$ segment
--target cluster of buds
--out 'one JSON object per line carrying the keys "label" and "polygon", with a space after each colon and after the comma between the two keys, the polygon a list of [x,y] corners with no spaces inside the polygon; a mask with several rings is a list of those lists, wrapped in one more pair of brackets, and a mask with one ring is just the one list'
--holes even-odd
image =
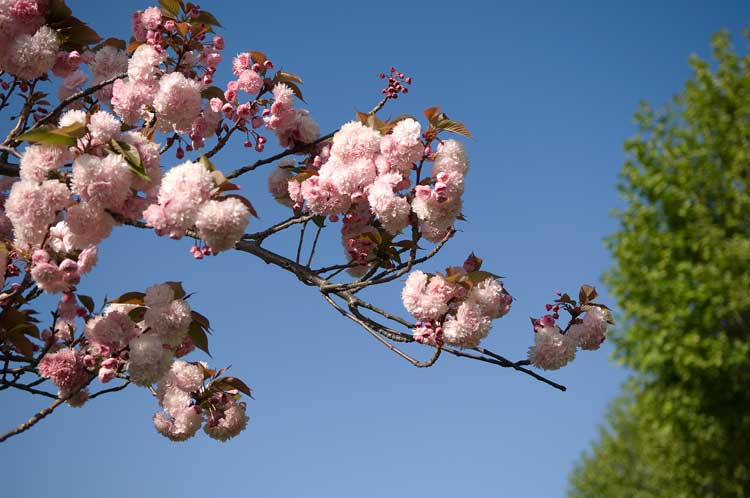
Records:
{"label": "cluster of buds", "polygon": [[406,85],[410,85],[412,81],[411,77],[406,76],[402,73],[398,71],[392,66],[388,75],[381,72],[379,75],[379,79],[388,79],[388,85],[380,91],[390,99],[397,99],[399,93],[407,94],[409,90]]}

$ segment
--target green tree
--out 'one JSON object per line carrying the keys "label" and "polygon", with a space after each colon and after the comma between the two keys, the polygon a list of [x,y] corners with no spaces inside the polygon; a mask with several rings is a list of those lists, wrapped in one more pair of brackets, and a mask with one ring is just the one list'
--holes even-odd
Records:
{"label": "green tree", "polygon": [[663,110],[654,110],[644,103],[636,115],[639,134],[624,145],[628,156],[618,186],[627,206],[617,213],[620,230],[607,240],[615,262],[606,279],[622,311],[619,331],[614,336],[617,359],[635,373],[622,394],[611,406],[606,425],[600,429],[599,439],[580,461],[570,478],[570,498],[714,497],[719,498],[750,497],[750,55],[735,52],[729,34],[725,30],[713,36],[714,63],[691,57],[693,74],[682,91]]}

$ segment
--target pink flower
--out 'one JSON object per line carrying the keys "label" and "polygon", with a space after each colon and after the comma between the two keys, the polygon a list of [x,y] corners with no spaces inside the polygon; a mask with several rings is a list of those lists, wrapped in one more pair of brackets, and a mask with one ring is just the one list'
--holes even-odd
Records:
{"label": "pink flower", "polygon": [[74,161],[72,171],[72,190],[84,200],[96,207],[117,209],[121,207],[125,201],[131,194],[130,189],[134,176],[130,171],[129,166],[121,155],[110,154],[102,158],[91,155],[85,154],[80,156]]}
{"label": "pink flower", "polygon": [[162,131],[169,131],[173,129],[180,132],[185,132],[189,131],[195,118],[200,114],[202,100],[200,83],[190,80],[180,73],[174,72],[163,76],[159,83],[159,89],[154,100],[154,107],[157,112],[157,123]]}
{"label": "pink flower", "polygon": [[173,359],[172,353],[163,347],[161,338],[156,334],[151,332],[142,334],[130,341],[129,350],[129,360],[127,368],[130,374],[131,381],[139,385],[148,386],[158,381],[169,369]]}
{"label": "pink flower", "polygon": [[39,363],[38,368],[40,375],[45,378],[49,378],[56,386],[62,389],[72,389],[78,387],[86,381],[86,374],[81,355],[75,350],[69,348],[65,348],[55,352],[45,354]]}
{"label": "pink flower", "polygon": [[[426,274],[419,270],[415,270],[409,274],[402,291],[402,300],[405,307],[409,313],[419,320],[424,321],[430,321],[440,319],[448,310],[447,302],[451,297],[451,293],[443,291],[445,283],[444,279],[437,274],[431,278]],[[428,280],[431,284],[430,288],[428,292]]]}
{"label": "pink flower", "polygon": [[87,322],[84,330],[84,334],[91,343],[103,345],[114,351],[124,348],[134,338],[138,335],[139,331],[135,324],[125,312],[113,311],[105,315],[101,315],[91,319]]}
{"label": "pink flower", "polygon": [[234,247],[242,236],[249,222],[250,213],[247,207],[237,198],[228,198],[222,201],[210,200],[203,205],[196,220],[196,226],[200,238],[206,242],[214,254]]}
{"label": "pink flower", "polygon": [[459,307],[455,316],[450,316],[443,324],[443,336],[445,343],[458,346],[462,348],[472,348],[478,346],[481,340],[487,336],[491,326],[491,322],[490,318],[482,313],[482,309],[475,302],[469,301],[465,301]]}
{"label": "pink flower", "polygon": [[605,339],[605,335],[607,327],[607,318],[605,312],[599,307],[592,306],[587,312],[583,319],[583,322],[571,325],[566,334],[579,348],[587,350],[595,350],[599,348]]}
{"label": "pink flower", "polygon": [[335,156],[345,162],[354,161],[358,159],[372,159],[380,150],[380,142],[381,136],[379,132],[356,121],[352,121],[343,125],[333,138],[333,144],[331,148],[331,156]]}
{"label": "pink flower", "polygon": [[189,161],[170,170],[163,178],[158,195],[158,204],[152,204],[143,214],[144,218],[149,225],[155,228],[160,235],[167,234],[171,237],[178,238],[184,235],[185,231],[193,226],[202,204],[208,200],[214,187],[214,183],[208,170],[200,164]]}
{"label": "pink flower", "polygon": [[120,133],[121,123],[117,120],[115,116],[105,111],[99,111],[91,115],[89,125],[89,131],[94,139],[103,144],[109,143],[113,138],[117,138]]}
{"label": "pink flower", "polygon": [[141,23],[145,29],[154,31],[158,29],[161,23],[162,17],[161,11],[159,7],[154,6],[145,9],[141,14]]}
{"label": "pink flower", "polygon": [[2,54],[0,62],[4,70],[23,80],[29,80],[40,77],[52,69],[54,65],[59,47],[59,42],[56,32],[47,26],[42,26],[32,35],[22,34],[15,39],[6,53]]}
{"label": "pink flower", "polygon": [[257,95],[263,86],[263,80],[259,74],[252,70],[248,69],[241,72],[237,80],[239,89],[249,94]]}
{"label": "pink flower", "polygon": [[172,346],[176,346],[180,344],[187,333],[192,319],[190,307],[187,302],[181,299],[177,299],[168,303],[155,305],[152,306],[145,312],[143,321],[146,327],[150,328],[151,332],[158,335],[163,343]]}
{"label": "pink flower", "polygon": [[13,226],[16,244],[37,246],[41,244],[47,233],[48,226],[54,222],[58,211],[70,206],[73,202],[70,192],[65,184],[55,180],[47,180],[39,184],[32,182],[22,181],[14,183],[5,204],[5,211]]}
{"label": "pink flower", "polygon": [[[288,189],[289,183],[292,178],[292,173],[289,167],[293,167],[295,163],[293,159],[289,158],[284,158],[268,177],[268,190],[279,203],[288,207],[294,206],[294,201],[290,198]],[[293,182],[298,185],[298,182]]]}
{"label": "pink flower", "polygon": [[373,212],[376,216],[385,230],[394,235],[398,233],[409,224],[409,215],[411,211],[411,207],[405,198],[397,195],[394,190],[403,183],[403,177],[398,173],[390,173],[378,177],[370,187],[368,193],[368,200]]}
{"label": "pink flower", "polygon": [[65,147],[54,145],[32,145],[27,147],[20,162],[20,176],[22,180],[38,182],[43,182],[46,178],[49,172],[63,165],[72,159],[70,154]]}
{"label": "pink flower", "polygon": [[208,420],[204,426],[204,431],[209,437],[223,442],[236,436],[246,427],[249,420],[245,412],[244,404],[235,403],[222,410],[218,410],[211,414]]}
{"label": "pink flower", "polygon": [[233,72],[235,76],[239,76],[242,72],[250,67],[251,62],[251,58],[249,53],[240,53],[234,58],[232,62]]}
{"label": "pink flower", "polygon": [[529,348],[528,357],[529,361],[535,366],[547,370],[555,370],[560,368],[574,359],[576,350],[576,344],[570,337],[562,334],[558,326],[541,327],[535,334],[535,345]]}

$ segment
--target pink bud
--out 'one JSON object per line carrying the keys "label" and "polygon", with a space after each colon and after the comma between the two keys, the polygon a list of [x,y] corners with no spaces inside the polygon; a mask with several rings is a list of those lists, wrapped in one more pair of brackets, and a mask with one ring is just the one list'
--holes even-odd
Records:
{"label": "pink bud", "polygon": [[265,68],[270,69],[274,67],[274,66],[271,60],[266,60],[263,65],[264,65]]}
{"label": "pink bud", "polygon": [[257,63],[254,63],[251,68],[254,71],[259,73],[260,71],[261,73],[261,65]]}
{"label": "pink bud", "polygon": [[114,378],[116,372],[114,370],[105,368],[101,368],[98,373],[98,377],[101,383],[107,383],[110,381]]}
{"label": "pink bud", "polygon": [[119,362],[117,358],[108,358],[102,362],[102,367],[104,368],[111,369],[115,369],[119,366]]}
{"label": "pink bud", "polygon": [[176,23],[175,21],[170,19],[171,20],[167,20],[164,24],[164,28],[169,32],[174,32],[176,28]]}
{"label": "pink bud", "polygon": [[83,363],[86,368],[90,368],[94,367],[96,362],[95,357],[90,354],[88,354],[83,357]]}
{"label": "pink bud", "polygon": [[330,214],[328,218],[330,222],[335,223],[339,221],[339,217],[337,215],[333,214]]}
{"label": "pink bud", "polygon": [[554,320],[553,316],[549,315],[544,315],[540,320],[539,322],[542,327],[548,327],[554,325]]}
{"label": "pink bud", "polygon": [[256,142],[255,150],[259,152],[262,152],[264,149],[264,144],[263,144],[259,142],[257,144]]}
{"label": "pink bud", "polygon": [[181,146],[177,148],[176,154],[176,158],[178,159],[183,159],[185,154],[183,149]]}
{"label": "pink bud", "polygon": [[213,112],[220,112],[222,109],[223,103],[221,99],[216,97],[214,97],[210,99],[209,104]]}
{"label": "pink bud", "polygon": [[215,36],[212,41],[213,46],[218,50],[223,50],[225,46],[225,41],[223,37],[221,36]]}
{"label": "pink bud", "polygon": [[209,85],[212,83],[213,79],[212,75],[210,74],[205,74],[202,79],[202,80],[204,84]]}

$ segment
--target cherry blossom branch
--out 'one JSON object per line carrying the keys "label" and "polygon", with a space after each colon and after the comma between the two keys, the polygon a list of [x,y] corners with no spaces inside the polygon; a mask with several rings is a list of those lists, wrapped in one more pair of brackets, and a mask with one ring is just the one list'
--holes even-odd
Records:
{"label": "cherry blossom branch", "polygon": [[68,106],[80,99],[90,95],[120,79],[127,77],[127,73],[122,73],[113,77],[91,86],[72,95],[61,101],[60,104],[39,119],[29,130],[30,131],[35,129],[49,122],[56,117]]}
{"label": "cherry blossom branch", "polygon": [[242,239],[250,240],[254,240],[260,243],[269,236],[273,234],[284,230],[292,226],[300,223],[304,223],[312,219],[316,215],[310,214],[306,215],[303,215],[292,217],[268,228],[268,229],[258,232],[244,235]]}
{"label": "cherry blossom branch", "polygon": [[[414,342],[413,337],[381,325],[358,312],[351,311],[360,307],[368,309],[406,327],[411,328],[412,324],[406,320],[384,311],[359,298],[349,291],[331,285],[328,280],[321,277],[311,270],[298,264],[291,260],[260,246],[258,242],[249,240],[242,240],[237,245],[235,249],[255,255],[268,264],[272,264],[288,271],[293,274],[304,284],[318,287],[326,300],[343,315],[363,327],[367,332],[402,342]],[[565,386],[554,382],[528,369],[524,368],[525,362],[513,362],[484,348],[474,348],[475,354],[446,347],[442,347],[445,351],[456,356],[469,358],[497,365],[506,368],[512,368],[560,390],[565,391]],[[389,348],[395,353],[411,362],[422,363],[402,352],[389,343]],[[350,311],[344,309],[334,301],[331,295],[335,295],[347,302]]]}
{"label": "cherry blossom branch", "polygon": [[28,430],[50,414],[63,403],[77,394],[82,389],[88,386],[96,376],[91,374],[83,384],[76,389],[72,389],[67,395],[61,398],[58,398],[47,407],[41,410],[35,414],[25,422],[13,429],[12,429],[0,436],[0,443],[1,443],[12,437],[22,433]]}
{"label": "cherry blossom branch", "polygon": [[321,137],[315,141],[309,144],[301,144],[289,149],[287,149],[273,156],[263,159],[258,160],[251,164],[237,169],[226,175],[226,178],[230,180],[238,177],[245,173],[252,171],[263,165],[272,163],[290,155],[296,154],[327,140],[333,137],[335,131]]}
{"label": "cherry blossom branch", "polygon": [[[240,176],[245,173],[252,171],[263,165],[275,162],[283,158],[303,151],[329,139],[338,131],[338,129],[321,137],[309,144],[300,144],[268,158],[258,160],[251,164],[237,169],[229,173],[226,178],[231,180]],[[380,111],[390,98],[384,96],[368,114],[373,115]]]}

